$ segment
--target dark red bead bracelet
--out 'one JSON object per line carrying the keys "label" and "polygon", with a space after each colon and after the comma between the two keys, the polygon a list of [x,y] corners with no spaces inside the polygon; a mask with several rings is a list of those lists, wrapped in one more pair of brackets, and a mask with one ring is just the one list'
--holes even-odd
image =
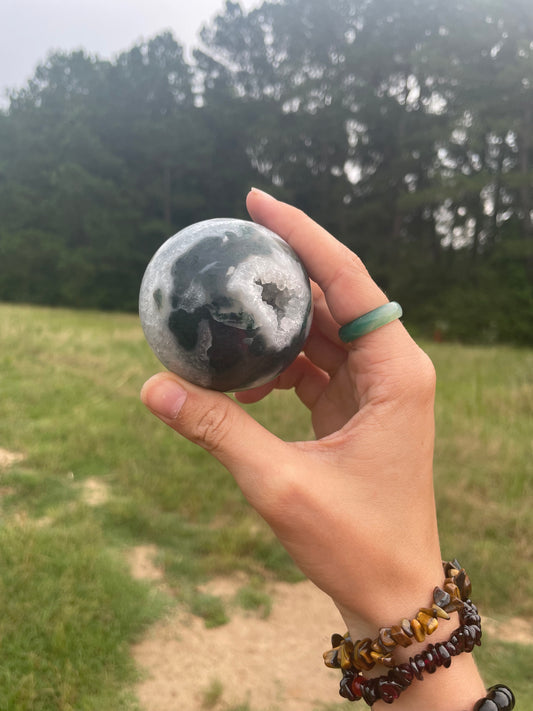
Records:
{"label": "dark red bead bracelet", "polygon": [[[374,640],[367,638],[353,642],[348,632],[344,637],[335,633],[332,638],[332,649],[323,654],[327,666],[342,669],[343,675],[339,692],[341,696],[351,701],[363,700],[370,706],[381,700],[390,705],[416,680],[423,680],[423,674],[434,674],[439,667],[448,668],[456,655],[472,652],[475,646],[481,644],[481,619],[476,607],[470,598],[471,584],[466,573],[457,560],[442,563],[445,576],[444,585],[434,589],[432,608],[421,608],[412,620],[403,619],[399,625],[380,629],[378,637]],[[408,661],[394,666],[392,655],[395,646],[407,647],[416,641],[422,641],[436,630],[439,618],[449,619],[449,613],[458,611],[460,625],[451,635],[448,641],[431,644],[423,651],[410,657]],[[475,703],[473,711],[511,711],[515,704],[514,694],[508,687],[499,684],[488,689],[487,696]],[[368,679],[362,672],[370,670],[378,662],[389,668],[388,674]]]}
{"label": "dark red bead bracelet", "polygon": [[[386,703],[392,703],[408,688],[415,679],[422,680],[425,673],[432,674],[440,667],[448,668],[451,664],[453,657],[465,652],[470,653],[476,645],[481,645],[481,622],[476,606],[468,599],[463,605],[460,615],[461,626],[454,631],[447,642],[431,644],[423,651],[409,658],[408,662],[400,664],[389,670],[387,674],[379,677],[369,678],[354,670],[343,670],[343,678],[340,684],[340,695],[352,701],[363,699],[370,706],[380,700]],[[491,711],[487,708],[481,711]]]}

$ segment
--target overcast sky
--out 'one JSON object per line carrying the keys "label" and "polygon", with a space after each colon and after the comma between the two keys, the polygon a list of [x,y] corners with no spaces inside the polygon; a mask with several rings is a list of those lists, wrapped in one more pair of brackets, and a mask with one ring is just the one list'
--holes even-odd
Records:
{"label": "overcast sky", "polygon": [[[38,64],[45,59],[50,50],[71,50],[82,48],[101,57],[109,58],[133,45],[142,38],[149,38],[161,31],[170,29],[178,40],[188,48],[195,44],[197,33],[202,25],[225,7],[225,0],[0,0],[0,104],[8,88],[19,88],[30,78]],[[247,9],[260,5],[259,0],[240,0],[241,6]]]}

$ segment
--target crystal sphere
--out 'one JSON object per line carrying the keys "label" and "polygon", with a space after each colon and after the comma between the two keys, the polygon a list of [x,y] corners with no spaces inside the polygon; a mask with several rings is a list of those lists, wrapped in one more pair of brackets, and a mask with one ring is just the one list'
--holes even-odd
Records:
{"label": "crystal sphere", "polygon": [[161,246],[148,264],[140,288],[139,311],[143,331],[150,347],[165,366],[188,381],[207,388],[223,391],[244,390],[269,382],[282,372],[298,355],[308,334],[312,317],[312,300],[309,279],[301,261],[287,243],[267,228],[248,221],[219,218],[196,223],[180,231]]}

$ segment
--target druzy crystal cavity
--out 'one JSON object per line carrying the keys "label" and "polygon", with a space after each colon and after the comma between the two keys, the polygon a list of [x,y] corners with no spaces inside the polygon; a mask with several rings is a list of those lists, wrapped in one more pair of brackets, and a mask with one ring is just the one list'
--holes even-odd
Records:
{"label": "druzy crystal cavity", "polygon": [[142,281],[139,302],[140,319],[146,339],[159,360],[169,369],[191,382],[207,388],[223,391],[234,391],[252,388],[270,381],[282,372],[298,355],[308,334],[312,316],[312,300],[309,280],[301,261],[285,241],[267,228],[248,221],[232,219],[211,219],[191,225],[174,235],[161,246],[148,265]]}

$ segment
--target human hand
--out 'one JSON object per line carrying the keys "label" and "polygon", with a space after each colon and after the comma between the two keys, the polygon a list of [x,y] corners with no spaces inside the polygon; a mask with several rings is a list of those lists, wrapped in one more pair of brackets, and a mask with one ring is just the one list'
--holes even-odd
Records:
{"label": "human hand", "polygon": [[[231,472],[251,505],[264,517],[303,572],[335,601],[353,638],[374,637],[379,627],[395,624],[424,606],[431,606],[433,588],[443,581],[432,481],[435,372],[429,359],[416,345],[398,320],[345,346],[338,337],[338,327],[387,302],[387,298],[370,277],[358,258],[302,212],[253,189],[246,202],[252,218],[282,236],[297,251],[312,278],[315,309],[313,325],[302,355],[272,383],[237,395],[241,403],[257,401],[275,388],[292,388],[311,412],[316,441],[286,443],[267,431],[230,397],[191,385],[170,372],[153,376],[143,387],[142,400],[157,416],[177,432],[208,450]],[[395,703],[399,711],[417,711],[430,705],[436,711],[472,706],[484,693],[483,683],[470,655],[462,655],[445,675],[435,674],[432,684],[419,685]],[[447,639],[453,620],[444,623],[433,641]],[[411,648],[397,650],[400,660],[411,653]]]}
{"label": "human hand", "polygon": [[301,257],[313,281],[315,309],[313,326],[303,354],[274,383],[236,395],[241,402],[257,401],[275,387],[293,389],[310,410],[317,441],[285,443],[264,429],[228,396],[200,389],[167,372],[154,377],[143,387],[142,398],[147,406],[176,431],[207,449],[229,469],[249,501],[266,520],[304,573],[334,599],[350,628],[381,625],[387,619],[404,616],[415,600],[422,605],[442,576],[432,485],[434,369],[426,355],[419,349],[398,320],[345,346],[336,334],[340,325],[388,301],[356,256],[300,211],[255,190],[250,193],[247,204],[252,218],[284,237]]}

